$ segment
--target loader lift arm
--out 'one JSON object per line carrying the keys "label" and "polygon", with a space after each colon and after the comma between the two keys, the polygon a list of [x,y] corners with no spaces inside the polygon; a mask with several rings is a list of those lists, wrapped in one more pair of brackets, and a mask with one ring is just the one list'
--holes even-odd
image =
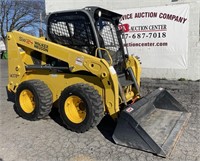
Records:
{"label": "loader lift arm", "polygon": [[[27,58],[30,52],[34,50],[44,54],[68,63],[70,70],[72,73],[80,71],[86,71],[91,73],[99,78],[104,86],[105,90],[105,96],[110,96],[104,98],[106,99],[105,103],[107,106],[111,115],[119,111],[119,107],[118,96],[119,98],[118,89],[117,77],[116,73],[111,73],[112,67],[110,67],[106,60],[95,57],[61,45],[53,43],[44,39],[38,38],[18,31],[14,31],[7,34],[10,64],[9,65],[9,74],[10,72],[9,80],[8,89],[12,91],[16,91],[18,84],[22,79],[26,72],[26,68],[30,69],[34,62],[28,61]],[[20,54],[19,47],[28,52]],[[23,62],[20,60],[25,60],[28,62]],[[11,76],[17,75],[17,78]],[[16,68],[18,70],[12,70]]]}

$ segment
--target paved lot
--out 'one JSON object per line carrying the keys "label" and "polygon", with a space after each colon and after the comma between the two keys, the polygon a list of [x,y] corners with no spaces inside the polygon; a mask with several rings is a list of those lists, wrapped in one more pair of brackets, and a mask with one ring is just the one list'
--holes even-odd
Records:
{"label": "paved lot", "polygon": [[7,100],[6,89],[5,89],[7,81],[7,62],[4,60],[0,60],[0,95],[1,93],[0,102],[0,161],[76,161],[161,161],[159,160],[168,161],[200,161],[200,82],[182,81],[153,80],[145,79],[142,80],[142,88],[143,94],[147,93],[160,86],[168,89],[171,94],[175,96],[178,101],[190,112],[192,113],[189,123],[183,134],[172,153],[171,157],[167,158],[161,158],[145,152],[115,145],[115,144],[109,141],[109,135],[105,135],[105,131],[102,130],[100,126],[82,134],[74,133],[65,129],[60,123],[57,111],[52,112],[50,117],[44,120],[32,122],[23,119],[18,116],[13,109],[13,103],[8,101]]}

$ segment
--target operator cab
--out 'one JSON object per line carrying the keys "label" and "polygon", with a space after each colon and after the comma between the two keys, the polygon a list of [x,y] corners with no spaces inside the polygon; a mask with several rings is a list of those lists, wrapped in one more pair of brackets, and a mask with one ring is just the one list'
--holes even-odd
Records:
{"label": "operator cab", "polygon": [[[98,7],[87,7],[80,10],[56,12],[49,15],[47,25],[47,38],[51,41],[74,49],[95,56],[106,59],[106,60],[111,63],[110,56],[112,60],[112,65],[113,65],[117,73],[123,73],[124,59],[125,57],[123,44],[121,39],[121,35],[118,26],[121,15]],[[102,48],[108,51],[102,50]]]}

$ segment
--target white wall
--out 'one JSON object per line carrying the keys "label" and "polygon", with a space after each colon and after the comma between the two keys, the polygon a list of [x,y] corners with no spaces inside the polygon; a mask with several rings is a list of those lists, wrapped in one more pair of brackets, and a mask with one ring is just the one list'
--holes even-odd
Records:
{"label": "white wall", "polygon": [[148,7],[152,6],[169,5],[177,4],[182,3],[200,3],[200,0],[179,0],[176,2],[170,2],[173,0],[122,0],[124,1],[120,0],[85,0],[55,0],[57,1],[49,0],[45,0],[46,2],[46,13],[57,11],[73,9],[78,9],[83,8],[87,6],[97,6],[112,10],[129,8]]}
{"label": "white wall", "polygon": [[94,0],[96,1],[90,0],[55,0],[57,1],[50,0],[46,0],[46,13],[57,11],[73,9],[78,9],[82,8],[86,6],[97,6],[112,10],[132,8],[148,7],[153,6],[173,5],[177,4],[188,3],[190,6],[190,13],[189,20],[190,18],[189,27],[189,35],[188,40],[189,38],[188,46],[189,44],[188,55],[188,68],[186,69],[153,69],[143,68],[142,71],[142,77],[155,78],[159,78],[176,79],[183,78],[192,80],[196,80],[200,79],[200,36],[199,38],[200,32],[200,23],[200,0],[179,0],[176,2],[170,2],[173,0],[123,0],[125,1],[119,0]]}

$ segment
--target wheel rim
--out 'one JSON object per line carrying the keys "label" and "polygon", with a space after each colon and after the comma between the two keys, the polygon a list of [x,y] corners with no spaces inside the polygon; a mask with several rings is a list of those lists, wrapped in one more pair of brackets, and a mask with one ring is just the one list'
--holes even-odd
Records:
{"label": "wheel rim", "polygon": [[19,99],[20,105],[23,111],[27,113],[30,113],[34,111],[35,107],[34,95],[33,94],[30,90],[24,89],[26,90],[23,90],[20,94]]}
{"label": "wheel rim", "polygon": [[79,123],[83,122],[86,116],[86,110],[85,105],[81,98],[77,96],[76,96],[72,95],[74,96],[69,96],[66,100],[64,106],[65,113],[67,117],[71,122],[75,123]]}

